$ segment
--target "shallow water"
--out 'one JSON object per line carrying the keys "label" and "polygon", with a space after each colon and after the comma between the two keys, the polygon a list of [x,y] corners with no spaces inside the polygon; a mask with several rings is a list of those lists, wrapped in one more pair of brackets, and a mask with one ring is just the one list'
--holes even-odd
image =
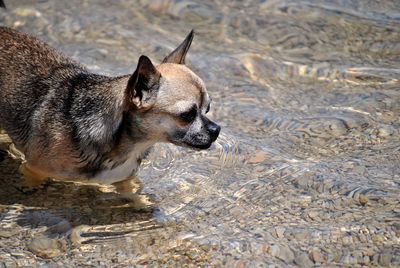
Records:
{"label": "shallow water", "polygon": [[[145,185],[143,192],[157,202],[154,206],[138,211],[124,204],[110,188],[55,182],[50,182],[34,193],[22,194],[12,184],[20,180],[17,169],[21,159],[4,153],[0,155],[0,261],[11,267],[19,265],[60,265],[115,266],[121,265],[171,266],[175,265],[245,267],[276,265],[281,266],[323,266],[400,265],[400,1],[220,1],[182,1],[178,0],[120,1],[16,1],[7,1],[8,11],[0,11],[0,23],[38,36],[86,65],[94,71],[116,75],[133,72],[138,57],[144,53],[157,63],[181,41],[193,27],[197,33],[186,63],[203,78],[213,99],[211,117],[222,125],[221,136],[210,150],[199,152],[164,144],[158,145],[142,166],[138,175]],[[10,142],[3,133],[0,137],[0,149],[7,149]]]}

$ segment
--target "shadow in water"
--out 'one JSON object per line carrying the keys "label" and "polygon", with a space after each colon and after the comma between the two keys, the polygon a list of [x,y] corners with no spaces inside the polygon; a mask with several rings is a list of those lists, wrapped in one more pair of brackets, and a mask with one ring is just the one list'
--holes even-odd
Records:
{"label": "shadow in water", "polygon": [[34,228],[47,227],[55,229],[60,228],[59,223],[67,221],[70,226],[88,225],[93,226],[131,223],[140,222],[145,222],[154,227],[153,218],[153,207],[147,207],[139,209],[135,208],[131,201],[123,198],[110,187],[104,189],[96,185],[77,184],[70,182],[48,181],[33,191],[27,193],[22,191],[18,186],[22,182],[23,178],[18,171],[22,159],[14,157],[7,151],[9,147],[10,142],[4,133],[0,135],[0,221],[12,221],[25,228]]}

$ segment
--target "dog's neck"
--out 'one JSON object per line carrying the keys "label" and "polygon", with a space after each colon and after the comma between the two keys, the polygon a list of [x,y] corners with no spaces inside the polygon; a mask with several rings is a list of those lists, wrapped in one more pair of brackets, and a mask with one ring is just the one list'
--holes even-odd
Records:
{"label": "dog's neck", "polygon": [[127,110],[126,98],[125,91],[129,76],[114,77],[115,78],[88,74],[85,81],[92,84],[89,92],[80,92],[80,94],[88,94],[98,102],[103,102],[104,110],[99,110],[96,114],[82,115],[74,119],[85,123],[75,124],[82,127],[78,129],[80,140],[77,141],[80,148],[85,148],[84,156],[87,160],[87,164],[84,169],[86,170],[88,175],[95,174],[104,170],[111,170],[123,165],[128,161],[132,163],[132,166],[138,166],[142,157],[144,157],[146,153],[157,141],[148,136],[140,127],[140,115],[132,111]]}
{"label": "dog's neck", "polygon": [[104,154],[101,158],[98,168],[93,171],[92,181],[109,184],[123,180],[135,174],[143,159],[149,151],[152,146],[156,143],[156,140],[148,139],[145,134],[135,127],[134,115],[130,113],[124,113],[122,117],[121,123],[116,133],[113,147],[110,152]]}
{"label": "dog's neck", "polygon": [[140,142],[136,142],[133,144],[125,144],[119,147],[117,146],[113,152],[109,155],[101,162],[99,167],[95,170],[93,172],[89,179],[96,182],[107,184],[111,184],[116,182],[125,180],[135,174],[137,170],[140,165],[142,160],[146,155],[149,150],[154,143],[147,141]]}

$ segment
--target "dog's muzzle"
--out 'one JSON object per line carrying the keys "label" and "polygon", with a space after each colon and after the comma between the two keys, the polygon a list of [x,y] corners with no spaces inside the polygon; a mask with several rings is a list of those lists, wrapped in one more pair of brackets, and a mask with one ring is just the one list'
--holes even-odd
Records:
{"label": "dog's muzzle", "polygon": [[220,126],[215,123],[211,121],[209,121],[205,126],[206,132],[209,138],[207,143],[202,143],[202,142],[191,144],[192,147],[199,149],[208,149],[212,144],[218,138],[221,128]]}
{"label": "dog's muzzle", "polygon": [[176,145],[185,146],[192,148],[204,150],[209,148],[212,144],[212,143],[216,141],[219,135],[221,128],[219,125],[206,118],[203,118],[203,126],[200,132],[194,133],[186,133],[182,132],[182,133],[177,132],[174,136],[170,141]]}

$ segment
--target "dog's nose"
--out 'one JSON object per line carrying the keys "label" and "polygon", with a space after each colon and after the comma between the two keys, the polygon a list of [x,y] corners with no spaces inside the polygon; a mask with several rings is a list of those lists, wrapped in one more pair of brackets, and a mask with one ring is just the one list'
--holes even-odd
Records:
{"label": "dog's nose", "polygon": [[216,140],[220,132],[221,128],[221,127],[213,122],[210,122],[207,127],[208,131],[210,135],[214,142]]}

